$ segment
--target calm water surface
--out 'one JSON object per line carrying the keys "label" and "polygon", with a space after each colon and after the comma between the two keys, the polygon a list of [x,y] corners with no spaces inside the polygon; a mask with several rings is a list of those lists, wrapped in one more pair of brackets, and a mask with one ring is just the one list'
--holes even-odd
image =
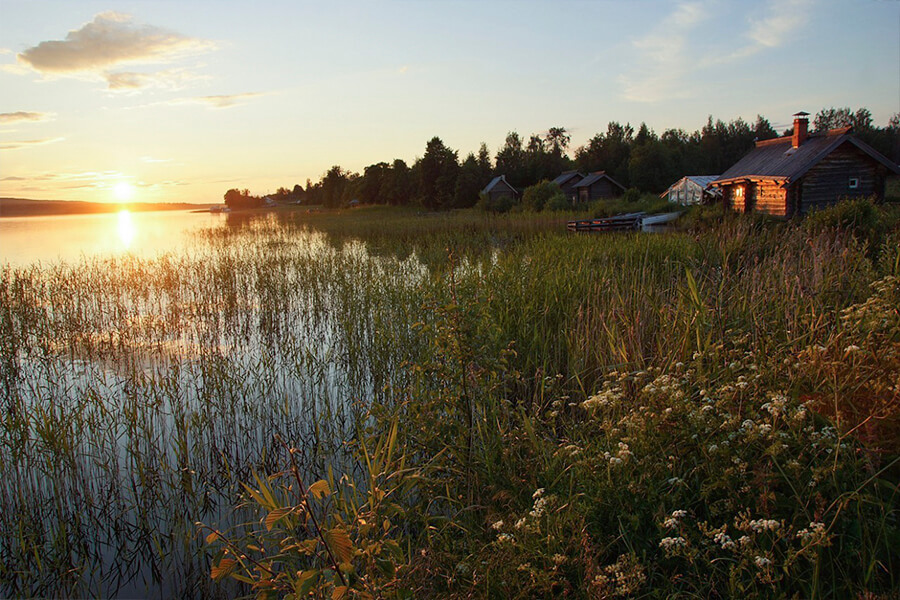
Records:
{"label": "calm water surface", "polygon": [[302,471],[311,482],[333,470],[338,476],[361,477],[345,442],[353,438],[367,405],[390,402],[393,389],[402,390],[420,341],[416,327],[428,270],[416,257],[373,256],[361,241],[330,243],[325,235],[272,213],[219,215],[184,211],[59,217],[0,219],[0,565],[0,597],[231,598],[250,591],[210,580],[212,552],[195,522],[222,529],[244,522],[258,523],[258,513],[238,507],[242,482],[253,481],[253,473],[278,473],[287,459],[283,440],[297,449]]}
{"label": "calm water surface", "polygon": [[183,248],[191,233],[202,227],[211,227],[225,222],[229,215],[187,211],[131,212],[126,210],[118,213],[0,218],[0,264],[8,263],[14,266],[25,266],[37,262],[71,261],[82,257],[111,256],[128,254],[147,258]]}

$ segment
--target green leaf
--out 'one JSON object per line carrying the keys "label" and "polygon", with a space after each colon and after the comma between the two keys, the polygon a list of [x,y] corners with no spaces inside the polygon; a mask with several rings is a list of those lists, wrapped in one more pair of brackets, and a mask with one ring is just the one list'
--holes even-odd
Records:
{"label": "green leaf", "polygon": [[307,491],[309,495],[315,498],[320,499],[330,496],[331,492],[327,481],[323,480],[319,480],[310,486]]}
{"label": "green leaf", "polygon": [[265,520],[265,525],[268,531],[271,531],[275,524],[293,511],[293,507],[282,507],[271,511],[267,516]]}
{"label": "green leaf", "polygon": [[325,538],[328,545],[332,552],[337,558],[339,563],[351,562],[354,555],[354,551],[352,543],[346,531],[341,527],[336,527],[325,532]]}
{"label": "green leaf", "polygon": [[298,577],[295,583],[295,590],[298,597],[304,597],[311,591],[318,581],[321,571],[313,569],[299,572]]}
{"label": "green leaf", "polygon": [[234,571],[238,564],[236,560],[229,558],[223,558],[218,565],[213,565],[211,569],[211,578],[218,581],[229,575]]}
{"label": "green leaf", "polygon": [[349,591],[349,586],[336,586],[333,591],[332,596],[332,600],[342,600],[348,597]]}

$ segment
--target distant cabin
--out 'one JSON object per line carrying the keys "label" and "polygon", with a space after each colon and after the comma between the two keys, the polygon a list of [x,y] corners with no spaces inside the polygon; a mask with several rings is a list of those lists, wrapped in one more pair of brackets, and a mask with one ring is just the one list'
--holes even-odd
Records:
{"label": "distant cabin", "polygon": [[556,177],[552,182],[555,183],[561,188],[566,198],[573,203],[577,200],[578,193],[574,186],[584,179],[585,175],[577,171],[566,171]]}
{"label": "distant cabin", "polygon": [[709,184],[716,180],[719,175],[703,176],[691,175],[693,176],[685,176],[673,184],[664,192],[659,197],[666,198],[669,202],[684,205],[695,205],[708,203],[718,198],[721,198],[721,191],[717,189],[708,189]]}
{"label": "distant cabin", "polygon": [[607,175],[604,171],[599,171],[590,174],[573,186],[577,193],[577,201],[581,203],[585,203],[600,199],[605,199],[618,197],[624,194],[626,188]]}
{"label": "distant cabin", "polygon": [[713,186],[722,190],[724,205],[740,212],[759,212],[782,217],[801,215],[835,204],[844,198],[874,197],[878,202],[884,199],[885,181],[888,174],[900,174],[898,167],[878,152],[852,135],[852,128],[848,127],[815,134],[808,134],[808,113],[803,112],[795,114],[793,135],[757,142],[756,147],[713,182]]}
{"label": "distant cabin", "polygon": [[518,193],[516,189],[507,182],[503,174],[492,179],[482,191],[481,193],[487,196],[492,200],[497,200],[504,197],[510,197],[514,199],[518,197]]}

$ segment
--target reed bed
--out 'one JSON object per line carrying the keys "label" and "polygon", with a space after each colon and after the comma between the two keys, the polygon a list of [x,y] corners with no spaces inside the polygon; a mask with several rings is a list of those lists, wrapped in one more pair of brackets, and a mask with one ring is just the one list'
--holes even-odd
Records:
{"label": "reed bed", "polygon": [[[744,219],[728,220],[708,232],[574,236],[564,234],[555,218],[529,214],[488,218],[475,212],[424,216],[399,210],[351,211],[350,215],[280,215],[201,232],[192,251],[151,260],[120,258],[0,270],[0,590],[4,595],[162,595],[228,597],[245,592],[495,597],[501,590],[520,590],[523,596],[569,593],[577,598],[632,589],[650,597],[652,588],[708,596],[698,564],[679,547],[661,548],[654,522],[665,508],[662,482],[692,472],[698,487],[720,485],[725,499],[770,520],[797,511],[743,490],[758,474],[746,466],[738,473],[694,450],[699,435],[705,447],[777,387],[796,413],[803,402],[823,420],[807,432],[785,431],[797,448],[833,426],[837,443],[853,447],[860,472],[885,482],[885,465],[892,465],[884,436],[873,446],[847,438],[866,417],[813,405],[860,382],[836,383],[836,367],[822,358],[840,344],[852,345],[843,315],[873,299],[873,283],[897,276],[896,233],[877,249],[834,227],[816,233],[795,225],[764,226]],[[845,464],[833,468],[833,486],[815,490],[822,502],[870,494],[877,509],[860,516],[869,575],[855,578],[846,565],[857,559],[856,551],[837,551],[794,582],[771,577],[764,582],[751,563],[757,556],[776,562],[781,554],[755,554],[730,574],[708,561],[712,585],[734,578],[750,594],[822,594],[824,575],[849,575],[836,590],[881,590],[892,586],[892,563],[885,563],[885,545],[896,531],[896,486],[876,493]],[[685,427],[715,389],[722,403],[713,405],[720,421]],[[610,459],[641,452],[644,462],[628,471],[609,472]],[[824,456],[812,455],[797,473],[825,472]],[[709,528],[735,517],[729,508],[708,516]],[[819,362],[799,360],[812,346],[828,349]],[[631,572],[630,580],[609,587],[610,573]],[[735,451],[731,457],[747,464],[764,456]],[[873,383],[890,376],[890,369],[870,367]],[[823,384],[811,369],[832,370],[832,384]],[[323,558],[352,548],[341,565]],[[204,542],[194,523],[217,532]],[[699,547],[701,539],[684,532],[680,539]],[[683,493],[683,502],[699,506],[699,496]],[[551,520],[536,522],[556,502]],[[294,551],[278,545],[297,537]]]}

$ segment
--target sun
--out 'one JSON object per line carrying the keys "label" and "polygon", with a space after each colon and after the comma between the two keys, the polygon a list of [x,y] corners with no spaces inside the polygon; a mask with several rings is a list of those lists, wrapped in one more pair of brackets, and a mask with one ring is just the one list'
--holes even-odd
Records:
{"label": "sun", "polygon": [[123,181],[116,184],[113,188],[113,193],[116,199],[120,201],[128,201],[133,197],[135,190],[134,185]]}

